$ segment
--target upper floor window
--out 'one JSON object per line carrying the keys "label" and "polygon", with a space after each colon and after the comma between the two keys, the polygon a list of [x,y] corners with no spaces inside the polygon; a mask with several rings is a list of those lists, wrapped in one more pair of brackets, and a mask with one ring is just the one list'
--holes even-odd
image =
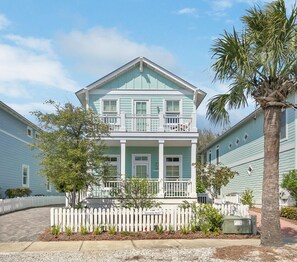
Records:
{"label": "upper floor window", "polygon": [[208,156],[208,163],[211,164],[212,156],[211,151],[209,151]]}
{"label": "upper floor window", "polygon": [[22,165],[22,186],[25,187],[29,187],[29,166],[27,165]]}
{"label": "upper floor window", "polygon": [[35,132],[35,139],[38,140],[39,140],[39,133],[37,132]]}
{"label": "upper floor window", "polygon": [[217,145],[216,150],[216,164],[218,165],[220,161],[220,156],[219,149],[219,145]]}
{"label": "upper floor window", "polygon": [[33,135],[33,129],[32,128],[28,126],[27,129],[27,136],[31,137],[32,139]]}
{"label": "upper floor window", "polygon": [[281,122],[280,135],[280,139],[285,139],[287,136],[287,114],[285,109],[283,112],[282,110],[281,117]]}
{"label": "upper floor window", "polygon": [[115,100],[103,100],[103,114],[107,114],[111,113],[116,114],[117,112],[117,101]]}
{"label": "upper floor window", "polygon": [[51,192],[51,185],[49,179],[47,179],[46,184],[46,190],[49,192]]}
{"label": "upper floor window", "polygon": [[172,114],[179,114],[180,112],[180,105],[179,100],[167,100],[166,103],[166,115],[167,113]]}

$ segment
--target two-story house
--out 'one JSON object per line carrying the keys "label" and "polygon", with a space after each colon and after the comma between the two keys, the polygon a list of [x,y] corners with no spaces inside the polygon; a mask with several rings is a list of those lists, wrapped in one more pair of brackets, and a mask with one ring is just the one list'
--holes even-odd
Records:
{"label": "two-story house", "polygon": [[32,151],[29,145],[37,140],[41,131],[38,127],[21,115],[4,103],[0,101],[0,198],[5,196],[5,191],[9,188],[29,187],[32,191],[32,195],[57,195],[57,193],[53,186],[48,183],[45,177],[38,176],[39,164],[39,159],[35,158],[36,151]]}
{"label": "two-story house", "polygon": [[[229,182],[227,186],[221,189],[221,197],[231,194],[242,194],[246,189],[253,190],[255,204],[261,207],[262,197],[264,158],[264,136],[263,127],[264,117],[262,109],[257,109],[245,118],[224,133],[199,152],[202,156],[204,162],[215,164],[221,163],[240,173]],[[282,112],[280,139],[279,182],[281,183],[284,174],[293,169],[297,169],[297,141],[296,137],[297,131],[297,112],[293,109],[287,109]],[[280,205],[292,204],[291,199],[286,191],[280,188]],[[296,104],[297,98],[296,94],[289,97],[290,102]]]}
{"label": "two-story house", "polygon": [[[110,136],[103,138],[108,148],[105,152],[109,159],[110,165],[114,172],[109,185],[114,185],[127,177],[134,177],[147,178],[156,185],[158,196],[162,198],[196,198],[196,169],[192,164],[196,162],[196,147],[198,136],[196,125],[196,111],[206,94],[194,86],[149,60],[143,57],[139,57],[121,67],[77,92],[76,94],[82,105],[87,108],[92,108],[102,119],[106,123],[110,125]],[[93,188],[93,197],[100,197],[102,192],[101,188]]]}

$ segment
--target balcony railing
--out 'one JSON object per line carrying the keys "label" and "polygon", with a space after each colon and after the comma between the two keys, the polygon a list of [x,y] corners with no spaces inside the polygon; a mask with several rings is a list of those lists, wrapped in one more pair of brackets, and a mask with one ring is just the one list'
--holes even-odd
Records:
{"label": "balcony railing", "polygon": [[110,126],[110,131],[120,132],[118,131],[127,132],[196,132],[196,114],[193,113],[191,116],[176,115],[170,114],[166,115],[162,114],[156,115],[130,115],[123,113],[119,115],[101,115],[100,117],[102,121]]}
{"label": "balcony railing", "polygon": [[[175,197],[180,198],[185,197],[189,197],[191,193],[191,181],[189,180],[187,181],[166,181],[162,182],[163,184],[163,192],[164,197]],[[116,197],[118,191],[121,186],[124,186],[125,181],[108,181],[102,183],[101,186],[93,186],[91,190],[92,190],[91,196],[97,198],[105,198]],[[160,188],[160,184],[161,182],[157,180],[149,180],[149,193],[151,194],[158,195]]]}

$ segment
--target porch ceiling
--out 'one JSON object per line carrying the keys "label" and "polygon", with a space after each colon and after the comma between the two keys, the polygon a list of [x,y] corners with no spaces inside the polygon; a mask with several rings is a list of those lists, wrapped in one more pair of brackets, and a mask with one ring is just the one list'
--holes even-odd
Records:
{"label": "porch ceiling", "polygon": [[[159,143],[158,144],[158,140],[126,140],[126,146],[141,147],[158,147]],[[164,140],[164,146],[167,147],[184,147],[191,146],[191,140]],[[116,140],[115,139],[111,140],[108,140],[104,141],[106,145],[106,146],[115,147],[119,147],[120,145],[120,140]]]}

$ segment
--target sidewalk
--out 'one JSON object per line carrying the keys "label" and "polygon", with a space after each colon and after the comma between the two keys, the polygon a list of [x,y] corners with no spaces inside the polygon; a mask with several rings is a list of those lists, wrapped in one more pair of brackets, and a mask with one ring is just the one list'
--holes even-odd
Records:
{"label": "sidewalk", "polygon": [[124,250],[147,249],[152,249],[156,248],[160,249],[181,248],[212,248],[232,246],[239,246],[243,245],[256,246],[260,245],[260,239],[236,239],[232,240],[228,239],[194,239],[189,240],[183,239],[169,239],[167,240],[135,240],[113,241],[70,241],[36,242],[12,242],[0,243],[0,253],[13,252],[54,252],[59,251],[68,252],[79,251],[84,252],[89,251]]}

